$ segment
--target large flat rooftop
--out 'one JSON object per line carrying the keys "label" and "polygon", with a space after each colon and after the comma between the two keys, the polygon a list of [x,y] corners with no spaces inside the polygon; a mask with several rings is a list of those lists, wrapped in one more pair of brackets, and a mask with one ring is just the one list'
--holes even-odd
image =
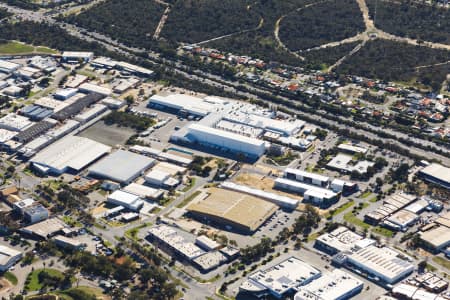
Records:
{"label": "large flat rooftop", "polygon": [[433,163],[421,170],[420,173],[424,175],[436,178],[441,181],[446,182],[448,185],[450,182],[450,168],[444,166],[436,163]]}
{"label": "large flat rooftop", "polygon": [[223,221],[230,224],[235,224],[243,227],[250,231],[254,231],[269,217],[277,210],[277,206],[264,200],[246,194],[233,191],[216,188],[210,188],[207,192],[207,197],[197,203],[193,203],[187,207],[188,211],[206,218],[211,218],[217,221]]}
{"label": "large flat rooftop", "polygon": [[316,242],[322,243],[324,245],[338,252],[343,252],[350,251],[355,245],[359,241],[363,239],[363,237],[357,234],[345,227],[342,226],[329,233],[325,233],[317,238]]}
{"label": "large flat rooftop", "polygon": [[154,164],[155,160],[151,158],[128,151],[118,150],[117,151],[109,155],[89,168],[89,173],[96,176],[113,180],[122,183],[128,183],[143,173],[147,169]]}
{"label": "large flat rooftop", "polygon": [[12,258],[19,256],[17,255],[21,255],[21,252],[14,249],[6,246],[0,245],[0,265],[7,265]]}
{"label": "large flat rooftop", "polygon": [[75,136],[67,136],[52,144],[38,153],[31,161],[34,164],[36,164],[45,168],[50,168],[57,172],[66,172],[68,168],[78,171],[110,151],[111,147],[86,138]]}
{"label": "large flat rooftop", "polygon": [[360,268],[364,269],[370,273],[389,283],[393,283],[414,270],[414,265],[407,261],[400,258],[400,254],[388,247],[383,247],[369,246],[353,253],[348,257],[349,261]]}
{"label": "large flat rooftop", "polygon": [[[264,270],[260,270],[250,275],[248,281],[250,286],[254,284],[259,286],[263,286],[267,289],[276,294],[281,295],[296,287],[300,286],[307,283],[320,276],[321,272],[314,267],[296,257],[293,256],[272,267]],[[244,282],[241,286],[241,289],[245,289],[248,283]]]}
{"label": "large flat rooftop", "polygon": [[294,300],[305,300],[307,299],[324,300],[347,299],[361,290],[363,286],[363,282],[360,280],[344,271],[336,269],[331,272],[326,273],[317,279],[304,286],[300,287],[298,292],[295,296]]}

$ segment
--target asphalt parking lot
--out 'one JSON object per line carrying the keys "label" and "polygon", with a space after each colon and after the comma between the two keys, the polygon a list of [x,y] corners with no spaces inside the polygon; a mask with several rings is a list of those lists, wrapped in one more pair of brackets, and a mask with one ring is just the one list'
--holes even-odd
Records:
{"label": "asphalt parking lot", "polygon": [[253,237],[260,239],[264,237],[268,237],[274,240],[278,236],[282,229],[286,227],[291,228],[295,221],[301,214],[301,212],[297,211],[290,212],[286,212],[280,209],[279,209],[254,233]]}

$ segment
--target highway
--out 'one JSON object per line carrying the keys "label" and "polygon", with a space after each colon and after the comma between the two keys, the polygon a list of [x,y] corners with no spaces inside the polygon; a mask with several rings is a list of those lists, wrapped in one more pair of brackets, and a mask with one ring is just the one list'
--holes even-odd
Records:
{"label": "highway", "polygon": [[[396,131],[390,128],[380,128],[364,122],[357,123],[360,128],[351,127],[345,124],[350,120],[343,117],[332,115],[332,118],[339,118],[339,121],[329,119],[330,115],[324,111],[317,111],[316,114],[320,121],[325,123],[330,126],[334,126],[340,129],[345,129],[351,132],[366,136],[372,139],[381,139],[403,148],[411,153],[440,161],[444,164],[450,166],[450,155],[445,156],[418,148],[403,145],[398,139],[403,139],[412,141],[416,143],[421,144],[425,147],[429,146],[434,147],[443,151],[448,151],[443,147],[435,144],[434,142],[411,137],[404,133]],[[109,37],[97,32],[88,32],[84,29],[71,24],[55,20],[51,15],[47,15],[42,12],[33,12],[4,4],[0,4],[0,6],[6,9],[21,19],[38,22],[44,21],[50,24],[56,25],[64,29],[70,34],[85,41],[96,42],[104,46],[107,50],[117,52],[127,57],[137,59],[142,59],[135,54],[140,53],[146,50],[127,46]],[[255,93],[265,93],[269,94],[273,92],[247,83],[242,84],[236,81],[225,80],[222,77],[197,70],[192,73],[187,72],[190,68],[178,61],[176,62],[162,58],[156,53],[148,52],[150,63],[169,67],[178,74],[192,80],[196,80],[209,85],[222,88],[226,91],[233,92],[243,97],[260,99]],[[300,118],[305,117],[311,117],[311,113],[289,108],[291,112],[297,114]],[[376,133],[380,131],[395,136],[396,139],[389,139],[381,137]],[[295,103],[294,101],[282,96],[278,96],[286,102]],[[250,92],[243,92],[239,90],[243,86]],[[271,101],[264,100],[266,104],[275,105]]]}

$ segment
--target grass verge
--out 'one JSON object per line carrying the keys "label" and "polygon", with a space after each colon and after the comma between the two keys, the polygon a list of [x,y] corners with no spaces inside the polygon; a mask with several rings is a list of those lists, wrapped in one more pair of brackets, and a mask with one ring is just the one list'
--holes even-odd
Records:
{"label": "grass verge", "polygon": [[181,208],[185,206],[196,197],[202,192],[199,191],[195,191],[195,192],[190,195],[190,196],[186,198],[180,203],[175,207],[180,208]]}
{"label": "grass verge", "polygon": [[197,178],[194,177],[190,178],[189,183],[189,184],[182,189],[182,192],[186,192],[190,190],[195,184],[196,183],[196,179]]}
{"label": "grass verge", "polygon": [[375,226],[372,230],[373,233],[379,234],[389,238],[394,236],[395,232],[386,228],[385,228],[378,226],[376,228]]}
{"label": "grass verge", "polygon": [[448,269],[449,271],[450,269],[450,260],[447,259],[442,257],[436,256],[432,258],[433,261],[438,264]]}
{"label": "grass verge", "polygon": [[348,212],[343,217],[345,221],[354,225],[360,227],[364,229],[369,229],[371,226],[360,219],[354,215],[353,214],[352,212]]}
{"label": "grass verge", "polygon": [[58,270],[49,268],[44,268],[46,269],[38,269],[28,274],[27,279],[27,283],[24,288],[28,291],[36,291],[41,290],[43,286],[39,281],[39,274],[45,270],[47,272],[51,275],[57,277],[63,278],[64,277],[62,273]]}
{"label": "grass verge", "polygon": [[4,273],[3,277],[8,280],[11,284],[16,285],[17,285],[18,281],[17,277],[12,273],[11,272],[7,272],[5,273]]}
{"label": "grass verge", "polygon": [[29,45],[17,42],[11,41],[13,42],[9,42],[2,44],[0,44],[0,53],[3,54],[17,54],[30,53],[34,51],[34,47]]}

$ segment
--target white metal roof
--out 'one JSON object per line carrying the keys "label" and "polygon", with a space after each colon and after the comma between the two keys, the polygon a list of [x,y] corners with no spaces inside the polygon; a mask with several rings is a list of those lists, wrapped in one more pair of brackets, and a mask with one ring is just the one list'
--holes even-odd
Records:
{"label": "white metal roof", "polygon": [[363,237],[353,232],[345,227],[342,226],[329,233],[325,233],[317,238],[317,242],[318,241],[326,245],[335,249],[340,252],[349,251],[354,247],[357,242],[363,239]]}
{"label": "white metal roof", "polygon": [[392,291],[395,294],[400,294],[405,296],[409,298],[411,298],[418,289],[417,287],[403,283],[401,283],[393,288]]}
{"label": "white metal roof", "polygon": [[367,152],[367,149],[362,147],[355,146],[348,144],[343,143],[338,146],[339,149],[348,151],[356,153],[363,153],[363,154]]}
{"label": "white metal roof", "polygon": [[433,247],[438,248],[444,247],[450,244],[450,229],[447,227],[443,226],[439,226],[439,227],[423,232],[420,235],[421,239],[422,239],[433,246]]}
{"label": "white metal roof", "polygon": [[21,131],[27,128],[33,124],[34,123],[27,118],[23,116],[19,115],[15,113],[9,113],[0,119],[0,128],[10,129],[13,130],[17,131]]}
{"label": "white metal roof", "polygon": [[298,293],[295,295],[294,300],[314,299],[317,300],[327,300],[344,299],[354,291],[363,286],[363,282],[355,277],[344,271],[336,269],[331,272],[324,273],[322,276],[304,286],[300,286]]}
{"label": "white metal roof", "polygon": [[320,182],[325,182],[329,181],[329,177],[318,174],[305,171],[299,169],[287,168],[286,168],[284,172],[284,174],[291,173],[291,174],[295,174],[296,176],[300,176],[304,178],[309,178],[315,180],[322,181]]}
{"label": "white metal roof", "polygon": [[90,92],[94,92],[100,94],[108,96],[112,93],[111,89],[94,84],[90,83],[84,83],[80,85],[79,89],[82,90]]}
{"label": "white metal roof", "polygon": [[155,161],[154,159],[128,151],[122,150],[117,150],[117,151],[109,155],[89,168],[89,172],[92,174],[120,182],[128,182],[134,179],[151,166]]}
{"label": "white metal roof", "polygon": [[124,188],[124,191],[135,194],[141,197],[146,198],[157,198],[162,195],[163,191],[153,188],[139,184],[133,183],[131,183]]}
{"label": "white metal roof", "polygon": [[337,194],[330,190],[316,186],[284,178],[277,178],[274,182],[280,184],[290,186],[301,189],[305,190],[305,193],[308,193],[308,195],[317,197],[330,198],[335,197]]}
{"label": "white metal roof", "polygon": [[7,141],[12,139],[14,136],[18,134],[17,132],[13,131],[12,131],[5,129],[0,128],[0,143],[3,143]]}
{"label": "white metal roof", "polygon": [[139,196],[132,193],[127,192],[120,190],[116,190],[108,196],[108,200],[112,200],[126,204],[132,204],[139,200],[140,198]]}
{"label": "white metal roof", "polygon": [[263,199],[268,200],[281,206],[295,207],[299,204],[299,200],[288,197],[281,195],[257,189],[242,185],[237,184],[230,181],[226,181],[220,184],[221,188],[226,188],[237,191],[246,193]]}
{"label": "white metal roof", "polygon": [[307,263],[293,256],[272,267],[265,270],[260,270],[250,275],[249,280],[253,281],[278,294],[283,294],[293,288],[300,286],[304,283],[316,277],[320,276],[321,272]]}
{"label": "white metal roof", "polygon": [[0,265],[6,265],[8,264],[10,260],[19,255],[21,255],[21,252],[9,247],[2,245],[0,245]]}
{"label": "white metal roof", "polygon": [[89,52],[75,51],[64,51],[62,54],[63,57],[76,58],[89,58],[93,56],[94,54],[93,52]]}
{"label": "white metal roof", "polygon": [[394,281],[403,275],[414,270],[414,265],[406,261],[399,258],[399,253],[390,248],[386,247],[381,248],[374,246],[369,246],[351,254],[348,257],[349,260],[374,273],[385,278],[390,282]]}
{"label": "white metal roof", "polygon": [[194,123],[194,124],[189,125],[189,131],[197,131],[205,133],[209,135],[213,135],[224,138],[224,140],[230,140],[242,143],[260,147],[266,143],[262,140],[257,139],[248,137],[230,132],[225,131],[209,127]]}
{"label": "white metal roof", "polygon": [[19,68],[21,65],[16,63],[0,59],[0,69],[3,69],[9,71],[13,71]]}
{"label": "white metal roof", "polygon": [[75,136],[67,136],[52,144],[38,153],[31,161],[32,163],[51,168],[59,172],[65,172],[68,167],[77,171],[78,171],[111,150],[111,147],[105,145],[87,138]]}
{"label": "white metal roof", "polygon": [[169,177],[170,177],[170,173],[158,170],[152,170],[146,174],[145,175],[145,179],[148,181],[157,181],[162,183],[164,181]]}
{"label": "white metal roof", "polygon": [[205,235],[202,235],[196,238],[196,243],[199,244],[201,245],[199,246],[203,246],[203,245],[209,248],[208,250],[211,249],[216,249],[221,246],[220,245],[220,244],[213,240],[209,238]]}
{"label": "white metal roof", "polygon": [[434,177],[447,183],[450,183],[450,168],[444,166],[436,163],[433,163],[421,170],[420,172],[426,175]]}

